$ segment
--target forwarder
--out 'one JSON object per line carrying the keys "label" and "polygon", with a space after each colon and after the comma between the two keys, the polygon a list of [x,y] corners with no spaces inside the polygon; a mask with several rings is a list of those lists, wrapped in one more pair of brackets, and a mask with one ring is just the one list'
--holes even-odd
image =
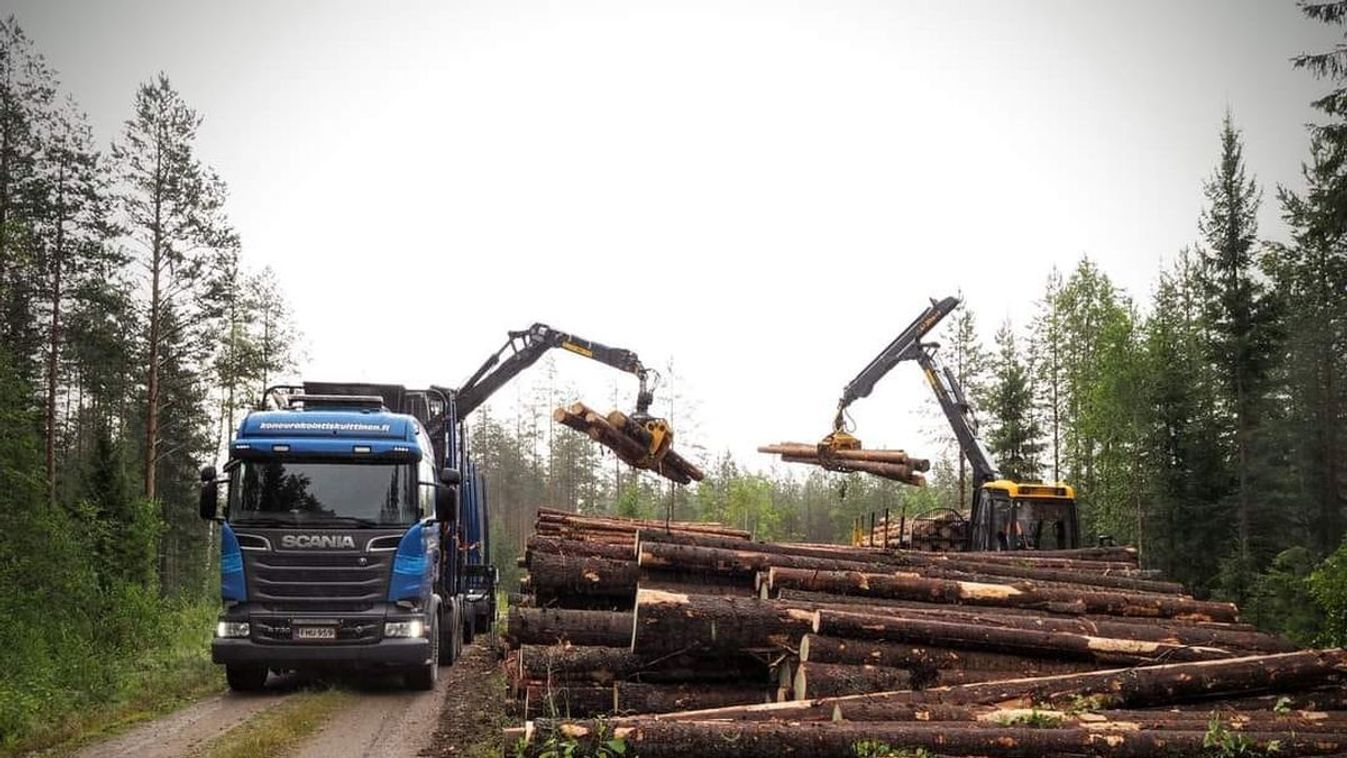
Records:
{"label": "forwarder", "polygon": [[[852,402],[870,395],[876,383],[902,361],[913,360],[921,367],[972,471],[973,499],[967,513],[951,512],[948,526],[955,531],[955,543],[967,550],[1027,550],[1072,549],[1080,547],[1079,528],[1073,488],[1065,483],[1019,482],[1003,478],[977,434],[977,423],[970,405],[953,373],[937,359],[938,345],[921,340],[960,304],[958,298],[948,297],[939,301],[935,300],[846,386],[837,406],[832,432],[819,443],[820,450],[860,449],[862,443],[846,430],[846,413]],[[912,534],[909,547],[922,548],[922,535]]]}

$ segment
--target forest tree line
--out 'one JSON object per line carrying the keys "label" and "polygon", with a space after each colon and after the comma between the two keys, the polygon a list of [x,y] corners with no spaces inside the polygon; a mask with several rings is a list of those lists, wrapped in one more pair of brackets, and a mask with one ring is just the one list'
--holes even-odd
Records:
{"label": "forest tree line", "polygon": [[[256,400],[263,386],[293,364],[294,329],[272,272],[248,269],[225,210],[227,185],[198,154],[196,142],[202,117],[161,73],[129,93],[126,118],[111,145],[98,145],[86,114],[62,87],[58,74],[12,16],[0,22],[0,618],[0,746],[18,741],[38,723],[106,699],[123,686],[128,667],[141,669],[186,632],[204,657],[218,581],[210,528],[195,516],[199,468],[214,459],[239,411]],[[203,607],[190,623],[200,628],[184,630],[176,620]]]}

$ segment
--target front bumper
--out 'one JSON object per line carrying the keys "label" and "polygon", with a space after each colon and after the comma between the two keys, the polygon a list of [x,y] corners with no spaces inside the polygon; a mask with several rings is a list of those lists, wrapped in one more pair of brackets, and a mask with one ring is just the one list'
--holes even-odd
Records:
{"label": "front bumper", "polygon": [[305,666],[405,666],[423,665],[431,662],[432,640],[425,638],[386,638],[377,643],[348,645],[326,643],[260,644],[245,638],[215,638],[211,647],[212,659],[215,664],[238,665],[265,665],[272,669]]}

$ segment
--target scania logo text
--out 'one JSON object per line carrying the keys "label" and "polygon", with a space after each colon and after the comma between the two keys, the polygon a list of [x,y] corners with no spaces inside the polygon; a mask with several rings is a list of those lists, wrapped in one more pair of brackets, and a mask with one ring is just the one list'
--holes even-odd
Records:
{"label": "scania logo text", "polygon": [[283,535],[281,542],[283,548],[355,548],[354,538],[349,535],[302,535]]}

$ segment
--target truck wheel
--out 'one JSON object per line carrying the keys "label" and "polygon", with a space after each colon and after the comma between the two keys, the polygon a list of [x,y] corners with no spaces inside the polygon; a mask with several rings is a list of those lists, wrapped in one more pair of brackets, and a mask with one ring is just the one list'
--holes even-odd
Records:
{"label": "truck wheel", "polygon": [[464,631],[463,641],[465,645],[472,643],[476,632],[476,623],[477,615],[474,609],[466,614],[463,625]]}
{"label": "truck wheel", "polygon": [[457,629],[457,622],[456,603],[449,602],[450,611],[445,622],[439,623],[438,664],[443,665],[451,665],[457,660],[457,648],[454,642],[455,633]]}
{"label": "truck wheel", "polygon": [[226,672],[227,683],[231,690],[238,692],[255,692],[263,690],[268,676],[268,669],[264,666],[236,665],[226,665]]}
{"label": "truck wheel", "polygon": [[442,647],[440,636],[441,625],[437,613],[432,618],[432,627],[430,635],[432,647],[429,663],[413,667],[407,671],[404,677],[406,685],[410,688],[416,690],[430,690],[434,688],[438,677],[438,670]]}

